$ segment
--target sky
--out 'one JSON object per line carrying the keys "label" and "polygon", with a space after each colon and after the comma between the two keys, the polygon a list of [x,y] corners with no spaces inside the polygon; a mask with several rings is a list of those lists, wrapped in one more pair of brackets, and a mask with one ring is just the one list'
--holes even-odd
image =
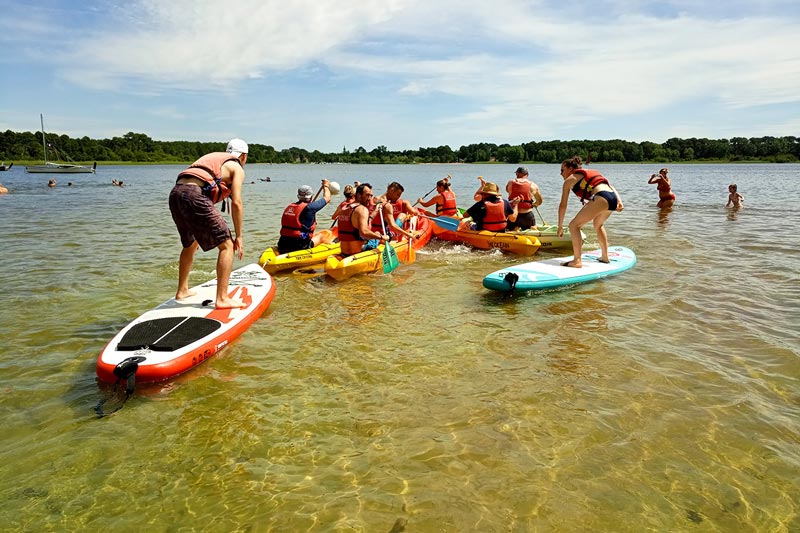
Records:
{"label": "sky", "polygon": [[79,0],[0,1],[4,22],[0,38],[0,131],[39,131],[41,112],[47,132],[100,139],[137,132],[162,141],[182,140],[227,142],[232,136],[281,149],[293,147],[330,152],[384,146],[393,151],[447,145],[454,149],[477,142],[520,144],[530,141],[596,139],[663,142],[672,137],[722,138],[800,135],[800,2],[794,0],[759,1],[507,0]]}

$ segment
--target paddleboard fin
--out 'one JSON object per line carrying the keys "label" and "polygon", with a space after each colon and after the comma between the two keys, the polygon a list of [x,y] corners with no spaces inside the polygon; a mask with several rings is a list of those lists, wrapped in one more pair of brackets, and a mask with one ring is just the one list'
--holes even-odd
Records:
{"label": "paddleboard fin", "polygon": [[[147,359],[142,356],[134,356],[125,359],[116,365],[113,371],[114,375],[118,378],[116,382],[111,396],[100,401],[95,408],[98,419],[110,415],[120,410],[133,393],[135,389],[135,375],[140,363]],[[118,395],[118,386],[122,380],[126,380],[125,394],[119,405],[111,411],[105,412],[103,409],[104,404],[113,396]]]}
{"label": "paddleboard fin", "polygon": [[503,279],[507,284],[508,282],[509,288],[507,292],[506,291],[506,296],[512,296],[515,290],[516,284],[519,279],[519,275],[513,272],[507,272]]}

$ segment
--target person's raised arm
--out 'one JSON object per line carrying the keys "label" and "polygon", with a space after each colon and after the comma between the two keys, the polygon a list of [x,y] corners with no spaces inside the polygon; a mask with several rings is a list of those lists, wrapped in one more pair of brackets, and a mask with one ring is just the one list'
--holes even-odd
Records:
{"label": "person's raised arm", "polygon": [[474,195],[473,198],[476,202],[482,200],[483,197],[482,197],[481,193],[483,189],[486,182],[482,176],[478,176],[477,180],[481,181],[478,189]]}

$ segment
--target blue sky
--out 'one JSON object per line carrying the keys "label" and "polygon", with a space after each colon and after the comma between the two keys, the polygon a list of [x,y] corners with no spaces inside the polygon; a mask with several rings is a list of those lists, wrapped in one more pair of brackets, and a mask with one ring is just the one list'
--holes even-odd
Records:
{"label": "blue sky", "polygon": [[800,3],[795,0],[717,2],[449,0],[125,0],[39,0],[35,2],[0,0],[4,21],[0,47],[0,130],[37,131],[41,112],[48,132],[105,139],[132,131],[160,140],[226,141],[233,136],[282,149],[294,146],[327,152],[383,145],[392,150],[487,142],[517,144],[534,140],[609,139],[662,142],[671,137],[800,136]]}

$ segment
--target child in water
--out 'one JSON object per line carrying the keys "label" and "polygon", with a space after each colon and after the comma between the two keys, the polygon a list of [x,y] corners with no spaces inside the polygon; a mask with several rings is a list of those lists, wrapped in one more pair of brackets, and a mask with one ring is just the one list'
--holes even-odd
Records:
{"label": "child in water", "polygon": [[735,209],[739,209],[743,207],[743,196],[737,192],[737,184],[730,184],[728,188],[729,192],[728,203],[727,201],[726,207],[732,207]]}

